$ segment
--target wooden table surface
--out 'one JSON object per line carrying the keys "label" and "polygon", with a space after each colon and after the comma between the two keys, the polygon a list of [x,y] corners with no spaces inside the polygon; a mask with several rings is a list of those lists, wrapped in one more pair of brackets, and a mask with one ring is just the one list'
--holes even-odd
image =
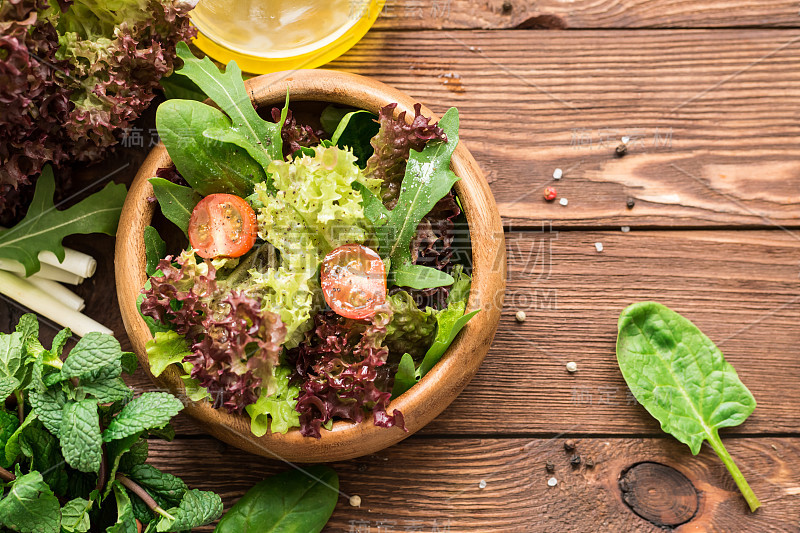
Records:
{"label": "wooden table surface", "polygon": [[[418,434],[380,453],[335,465],[344,494],[361,496],[360,509],[341,497],[326,532],[653,531],[683,522],[675,531],[800,531],[800,115],[800,6],[796,0],[590,0],[391,0],[375,27],[356,47],[328,67],[375,77],[412,95],[438,113],[457,105],[462,117],[462,138],[486,173],[506,224],[509,268],[507,301],[495,342],[476,378],[442,415]],[[707,445],[698,456],[667,435],[630,395],[617,366],[614,352],[617,316],[630,302],[649,299],[660,301],[691,319],[722,348],[758,401],[758,408],[742,426],[722,431],[725,444],[764,506],[751,515],[726,469]],[[190,486],[220,492],[228,509],[250,486],[287,465],[246,454],[210,438],[189,418],[178,416],[176,441],[151,443],[153,464],[183,477]],[[99,274],[78,289],[88,299],[87,313],[110,326],[127,345],[113,290],[113,239],[93,236],[69,243],[100,258]],[[151,113],[140,122],[145,146],[125,149],[89,174],[125,166],[114,179],[129,183],[146,151],[153,122]],[[540,191],[552,183],[570,204],[544,203]],[[21,311],[3,309],[1,327],[7,332]],[[141,371],[130,382],[139,391],[154,389]],[[622,136],[630,137],[628,155],[614,157]],[[528,313],[524,324],[513,320],[518,309]],[[575,375],[564,370],[568,360],[579,364]],[[553,183],[553,169],[563,168],[563,179]],[[564,450],[567,439],[575,441],[575,451]],[[584,463],[570,466],[576,452]]]}

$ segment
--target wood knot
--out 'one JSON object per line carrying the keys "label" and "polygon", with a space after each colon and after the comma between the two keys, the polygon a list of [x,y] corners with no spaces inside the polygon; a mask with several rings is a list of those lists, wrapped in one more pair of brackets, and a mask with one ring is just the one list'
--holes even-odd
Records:
{"label": "wood knot", "polygon": [[619,480],[619,485],[622,492],[623,500],[635,514],[659,527],[674,527],[690,521],[696,515],[699,505],[699,494],[689,479],[674,468],[653,462],[645,462],[636,464],[621,472]]}

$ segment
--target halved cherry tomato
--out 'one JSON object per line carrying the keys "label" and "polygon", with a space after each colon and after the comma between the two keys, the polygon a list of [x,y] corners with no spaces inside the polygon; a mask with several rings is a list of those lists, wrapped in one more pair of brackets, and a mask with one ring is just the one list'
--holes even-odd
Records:
{"label": "halved cherry tomato", "polygon": [[189,221],[188,234],[191,245],[201,257],[208,259],[222,257],[240,257],[249,251],[255,243],[257,235],[257,218],[255,212],[245,200],[235,195],[218,193],[210,195],[204,198],[197,204],[192,213]]}
{"label": "halved cherry tomato", "polygon": [[338,314],[348,318],[363,319],[372,317],[375,313],[375,306],[385,303],[386,293],[386,276],[384,263],[376,252],[365,246],[357,244],[348,244],[339,247],[327,254],[321,266],[321,284],[326,302]]}

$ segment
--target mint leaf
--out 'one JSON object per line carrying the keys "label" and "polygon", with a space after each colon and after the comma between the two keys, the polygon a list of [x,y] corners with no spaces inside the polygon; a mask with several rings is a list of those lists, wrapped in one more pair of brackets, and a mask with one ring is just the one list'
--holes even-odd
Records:
{"label": "mint leaf", "polygon": [[109,424],[103,435],[103,441],[107,442],[139,433],[145,430],[162,427],[184,407],[181,401],[168,393],[158,392],[142,393],[142,395],[128,403]]}
{"label": "mint leaf", "polygon": [[207,56],[201,60],[195,57],[185,43],[179,42],[176,47],[177,54],[184,62],[183,67],[174,73],[188,77],[193,82],[225,112],[232,121],[232,129],[246,137],[252,144],[262,148],[272,160],[283,160],[281,130],[285,115],[279,123],[268,122],[261,118],[255,110],[243,82],[241,70],[234,61],[229,62],[223,74]]}
{"label": "mint leaf", "polygon": [[147,341],[146,346],[146,351],[150,365],[151,373],[156,377],[162,374],[169,365],[177,363],[181,363],[184,357],[191,354],[187,341],[183,336],[172,330],[165,332],[156,332],[153,339]]}
{"label": "mint leaf", "polygon": [[0,524],[22,533],[59,533],[60,519],[60,506],[57,498],[44,481],[40,472],[31,472],[22,476],[17,467],[17,479],[8,485],[10,489],[6,497],[0,500]]}
{"label": "mint leaf", "polygon": [[640,302],[630,306],[621,313],[618,324],[617,357],[621,372],[633,395],[651,415],[661,423],[661,428],[688,446],[693,454],[699,453],[703,441],[707,440],[728,469],[753,512],[759,507],[760,503],[724,446],[718,434],[720,428],[740,425],[756,408],[756,400],[714,343],[691,322],[666,306],[653,302]]}
{"label": "mint leaf", "polygon": [[12,228],[0,231],[0,257],[18,261],[24,265],[27,277],[40,269],[38,254],[42,251],[52,251],[61,262],[65,258],[65,252],[61,242],[65,236],[74,234],[103,233],[114,236],[126,192],[125,185],[109,183],[105,188],[66,210],[56,210],[53,201],[55,183],[52,168],[48,165],[43,170],[36,184],[33,200],[24,219]]}
{"label": "mint leaf", "polygon": [[186,492],[180,502],[179,506],[166,510],[175,520],[163,517],[158,521],[156,531],[162,532],[190,530],[212,522],[221,516],[223,508],[221,497],[212,492],[194,489]]}
{"label": "mint leaf", "polygon": [[71,533],[85,533],[89,531],[90,525],[90,518],[88,512],[93,503],[83,498],[76,498],[67,502],[61,509],[61,526],[62,530]]}
{"label": "mint leaf", "polygon": [[[154,194],[158,202],[163,215],[177,226],[188,238],[188,226],[192,211],[202,197],[196,192],[192,188],[179,185],[162,178],[154,177],[149,180],[153,187]],[[159,259],[163,257],[163,255],[159,255]]]}
{"label": "mint leaf", "polygon": [[21,335],[23,345],[27,345],[28,342],[33,339],[38,341],[39,325],[36,315],[32,313],[25,313],[20,319],[14,330]]}
{"label": "mint leaf", "polygon": [[18,418],[17,414],[7,411],[0,406],[0,466],[7,468],[11,466],[13,459],[7,461],[5,454],[6,445],[10,438],[16,431],[20,424]]}
{"label": "mint leaf", "polygon": [[[123,471],[128,471],[137,465],[144,464],[148,458],[149,448],[148,440],[144,438],[139,438],[130,448],[127,452],[122,455],[119,466]],[[116,442],[118,441],[112,441],[109,446]]]}
{"label": "mint leaf", "polygon": [[20,386],[20,382],[17,378],[13,377],[0,377],[0,396],[3,400],[15,392]]}
{"label": "mint leaf", "polygon": [[22,372],[20,372],[23,366],[23,359],[26,355],[23,343],[23,334],[19,332],[15,332],[10,334],[0,334],[0,377],[9,378],[16,378],[19,384],[19,380],[16,376]]}
{"label": "mint leaf", "polygon": [[[233,128],[231,121],[226,115],[216,108],[200,102],[189,100],[170,100],[157,107],[156,122],[159,136],[177,169],[196,192],[204,196],[215,193],[228,193],[243,197],[251,194],[256,183],[266,181],[267,177],[262,166],[245,151],[235,144],[208,138],[202,133],[207,130]],[[245,102],[255,115],[255,111],[248,98]],[[239,77],[239,83],[244,92],[244,87]],[[263,121],[256,113],[258,120]]]}
{"label": "mint leaf", "polygon": [[134,466],[125,472],[127,476],[131,478],[148,491],[153,496],[158,495],[164,500],[173,505],[177,505],[186,492],[187,488],[184,482],[179,478],[171,474],[163,472],[148,464],[139,464]]}
{"label": "mint leaf", "polygon": [[31,424],[22,430],[19,440],[20,449],[22,454],[30,459],[30,471],[36,470],[42,473],[45,482],[56,494],[65,494],[68,489],[68,479],[63,458],[57,438],[37,424]]}
{"label": "mint leaf", "polygon": [[63,408],[67,399],[66,394],[63,390],[54,387],[42,393],[34,391],[29,391],[29,398],[33,411],[36,416],[52,434],[58,437],[62,420]]}
{"label": "mint leaf", "polygon": [[8,466],[12,465],[17,457],[21,453],[21,449],[19,439],[24,429],[36,420],[35,414],[31,411],[24,420],[9,437],[5,445],[5,464]]}
{"label": "mint leaf", "polygon": [[116,522],[105,531],[108,533],[137,533],[137,529],[136,520],[133,513],[131,500],[126,491],[116,480],[112,484],[116,502],[118,518]]}
{"label": "mint leaf", "polygon": [[107,366],[116,364],[117,368],[122,354],[119,342],[112,335],[92,332],[82,338],[71,351],[64,363],[60,373],[63,379],[90,377],[92,379],[98,376],[91,376]]}
{"label": "mint leaf", "polygon": [[110,378],[102,378],[87,382],[82,381],[78,391],[88,394],[94,397],[98,403],[105,403],[118,401],[126,399],[132,396],[132,391],[120,377],[114,377]]}
{"label": "mint leaf", "polygon": [[166,243],[160,236],[157,230],[151,226],[145,226],[143,237],[145,246],[146,272],[148,276],[152,276],[157,271],[159,262],[166,254]]}
{"label": "mint leaf", "polygon": [[63,455],[66,461],[71,467],[83,472],[97,472],[100,466],[102,454],[100,435],[99,417],[96,400],[87,399],[75,402],[67,402],[64,407],[62,421],[59,434]]}
{"label": "mint leaf", "polygon": [[419,289],[450,285],[454,282],[453,277],[436,269],[414,264],[411,260],[410,244],[423,217],[429,213],[437,202],[448,193],[459,179],[450,169],[451,156],[458,142],[459,117],[456,108],[450,108],[438,123],[447,135],[447,142],[430,142],[420,153],[411,149],[397,206],[390,211],[385,208],[381,200],[364,186],[360,184],[353,184],[362,194],[365,215],[374,224],[378,238],[380,255],[391,260],[391,280],[394,284]]}
{"label": "mint leaf", "polygon": [[135,353],[131,352],[123,352],[120,362],[122,371],[123,371],[129,375],[133,375],[138,367],[138,360]]}
{"label": "mint leaf", "polygon": [[[107,478],[110,480],[114,480],[121,463],[122,459],[134,444],[141,441],[139,433],[127,437],[109,442],[106,446],[106,454],[107,464],[110,465],[109,472]],[[109,494],[112,489],[112,484],[107,483],[103,499]]]}

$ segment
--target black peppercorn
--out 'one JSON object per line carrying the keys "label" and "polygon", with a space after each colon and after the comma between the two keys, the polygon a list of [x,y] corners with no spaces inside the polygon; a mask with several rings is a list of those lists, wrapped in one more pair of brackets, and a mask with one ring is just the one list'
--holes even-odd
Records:
{"label": "black peppercorn", "polygon": [[626,205],[628,209],[632,209],[635,205],[635,200],[632,198],[628,198],[626,204]]}
{"label": "black peppercorn", "polygon": [[581,458],[578,454],[574,454],[570,459],[570,462],[573,468],[576,468],[580,466],[581,462]]}
{"label": "black peppercorn", "polygon": [[509,0],[507,0],[503,2],[502,6],[502,10],[504,13],[508,13],[513,9],[513,5],[512,4]]}
{"label": "black peppercorn", "polygon": [[565,450],[570,451],[575,449],[575,444],[574,440],[570,439],[569,439],[564,442],[564,446]]}
{"label": "black peppercorn", "polygon": [[555,468],[554,464],[550,462],[547,462],[546,465],[546,471],[549,473],[553,473]]}

